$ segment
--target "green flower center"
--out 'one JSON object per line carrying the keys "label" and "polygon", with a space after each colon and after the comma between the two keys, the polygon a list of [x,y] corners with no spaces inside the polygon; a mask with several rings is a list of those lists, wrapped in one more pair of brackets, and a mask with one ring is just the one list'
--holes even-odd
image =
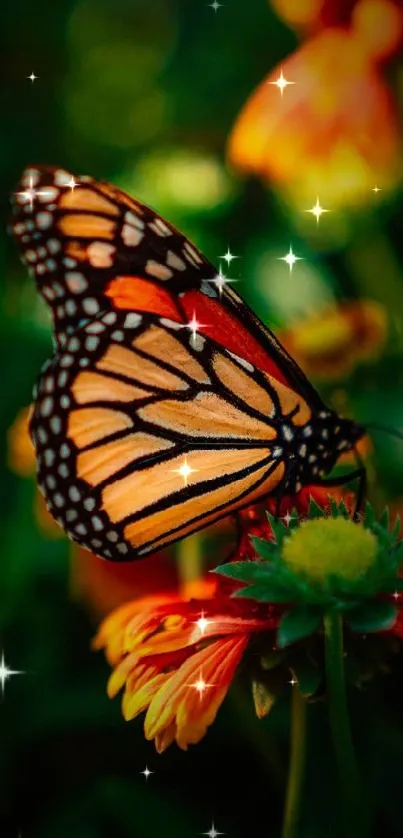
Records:
{"label": "green flower center", "polygon": [[283,560],[294,573],[304,576],[317,583],[324,583],[329,576],[335,576],[353,582],[365,574],[374,562],[377,552],[377,538],[362,526],[342,517],[313,519],[303,523],[293,531],[283,542],[282,555]]}

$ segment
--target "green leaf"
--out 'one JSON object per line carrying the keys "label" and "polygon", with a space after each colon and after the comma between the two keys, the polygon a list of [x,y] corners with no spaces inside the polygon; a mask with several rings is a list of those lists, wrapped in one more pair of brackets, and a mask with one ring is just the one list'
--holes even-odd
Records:
{"label": "green leaf", "polygon": [[324,518],[324,510],[316,502],[312,496],[310,496],[309,505],[309,511],[308,513],[309,519],[320,518]]}
{"label": "green leaf", "polygon": [[398,539],[401,527],[401,518],[400,514],[397,514],[396,517],[394,525],[391,534],[392,540],[394,543]]}
{"label": "green leaf", "polygon": [[271,580],[267,582],[262,581],[260,584],[255,584],[236,591],[232,596],[236,598],[254,599],[259,602],[276,603],[289,603],[293,598],[293,593],[290,589],[280,586]]}
{"label": "green leaf", "polygon": [[268,715],[277,699],[277,695],[269,690],[268,686],[260,680],[252,680],[252,692],[256,715],[260,719],[261,719]]}
{"label": "green leaf", "polygon": [[303,696],[308,697],[313,695],[319,687],[322,681],[322,673],[317,664],[305,655],[292,661],[290,668],[294,676],[298,683],[299,688]]}
{"label": "green leaf", "polygon": [[361,633],[375,632],[385,630],[391,628],[395,623],[398,612],[397,606],[384,600],[378,600],[374,599],[350,612],[347,619],[352,630]]}
{"label": "green leaf", "polygon": [[400,566],[403,562],[403,541],[400,541],[397,545],[393,550],[393,557],[395,561],[397,566]]}
{"label": "green leaf", "polygon": [[261,668],[266,671],[272,670],[281,664],[286,656],[287,652],[274,649],[270,652],[268,652],[261,656],[260,661]]}
{"label": "green leaf", "polygon": [[293,608],[284,615],[280,622],[277,633],[277,644],[281,649],[313,633],[319,629],[321,624],[322,615],[319,609],[305,605],[298,605]]}
{"label": "green leaf", "polygon": [[252,582],[270,578],[272,574],[272,567],[267,563],[255,561],[242,561],[240,562],[231,562],[219,566],[211,571],[213,572],[239,581]]}
{"label": "green leaf", "polygon": [[272,560],[277,553],[277,545],[273,542],[271,542],[261,538],[255,536],[250,539],[258,555],[264,559],[268,560]]}
{"label": "green leaf", "polygon": [[331,514],[332,517],[335,518],[339,517],[339,505],[337,501],[331,496],[333,495],[329,495],[328,498],[329,498],[329,502]]}
{"label": "green leaf", "polygon": [[403,577],[395,577],[380,584],[379,589],[382,593],[389,594],[394,594],[395,592],[399,592],[403,591]]}
{"label": "green leaf", "polygon": [[288,529],[279,518],[276,518],[269,513],[268,513],[267,517],[275,538],[274,546],[280,547],[284,537],[287,533]]}
{"label": "green leaf", "polygon": [[375,513],[373,508],[371,504],[367,500],[365,507],[364,526],[369,529],[373,529],[372,528],[375,522]]}
{"label": "green leaf", "polygon": [[344,500],[341,500],[338,510],[339,517],[351,518],[349,517],[351,517],[348,509]]}
{"label": "green leaf", "polygon": [[385,506],[385,508],[379,519],[379,523],[384,529],[389,530],[390,520],[389,512],[389,508]]}

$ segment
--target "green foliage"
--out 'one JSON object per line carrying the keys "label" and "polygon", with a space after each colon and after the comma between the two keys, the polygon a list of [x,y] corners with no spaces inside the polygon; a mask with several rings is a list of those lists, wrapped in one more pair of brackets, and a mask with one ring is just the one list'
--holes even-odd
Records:
{"label": "green foliage", "polygon": [[395,623],[398,612],[397,606],[389,602],[378,600],[371,600],[348,612],[347,620],[351,630],[361,633],[382,631],[391,628]]}
{"label": "green foliage", "polygon": [[298,605],[286,612],[281,619],[277,632],[277,643],[281,649],[296,642],[310,635],[319,630],[322,620],[322,614],[319,609],[303,605]]}

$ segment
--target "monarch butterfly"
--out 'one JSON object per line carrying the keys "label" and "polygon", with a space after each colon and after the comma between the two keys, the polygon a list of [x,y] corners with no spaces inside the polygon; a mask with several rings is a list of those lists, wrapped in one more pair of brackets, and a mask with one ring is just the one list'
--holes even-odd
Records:
{"label": "monarch butterfly", "polygon": [[[55,351],[40,373],[29,431],[36,449],[39,485],[52,514],[72,539],[108,560],[128,560],[140,557],[265,497],[281,499],[284,494],[297,494],[303,486],[322,483],[343,452],[353,448],[365,429],[328,409],[296,363],[218,272],[188,240],[152,210],[111,185],[51,168],[26,169],[14,197],[14,230],[27,265],[52,313]],[[348,479],[363,473],[357,469]]]}

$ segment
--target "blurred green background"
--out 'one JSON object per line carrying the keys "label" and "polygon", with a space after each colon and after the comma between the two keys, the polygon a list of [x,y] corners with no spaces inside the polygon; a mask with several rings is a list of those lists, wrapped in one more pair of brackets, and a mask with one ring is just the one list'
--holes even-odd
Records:
{"label": "blurred green background", "polygon": [[[385,332],[380,349],[374,335],[371,357],[355,362],[354,341],[338,348],[349,360],[340,373],[319,375],[316,383],[327,399],[364,421],[380,421],[403,428],[403,268],[403,196],[397,176],[376,194],[379,170],[361,195],[339,200],[319,222],[302,212],[316,202],[300,205],[284,183],[275,185],[260,177],[242,178],[227,159],[227,142],[235,121],[250,94],[268,73],[299,48],[300,38],[264,0],[229,0],[216,12],[201,0],[65,0],[59,2],[8,0],[3,8],[5,88],[1,165],[3,216],[8,219],[8,198],[24,165],[46,162],[115,182],[153,207],[188,234],[216,265],[229,246],[238,256],[227,273],[238,281],[237,289],[274,329],[292,329],[295,322],[341,300],[371,299],[381,305]],[[98,612],[91,599],[91,575],[83,586],[76,556],[73,583],[69,544],[55,535],[38,504],[33,475],[24,477],[17,462],[25,445],[8,434],[20,410],[30,403],[33,382],[51,347],[48,315],[4,230],[1,245],[4,261],[0,314],[0,336],[3,388],[0,404],[2,451],[1,503],[0,642],[8,666],[26,673],[8,680],[0,706],[0,835],[10,838],[116,838],[185,838],[215,829],[229,836],[279,835],[287,760],[289,695],[264,722],[255,720],[249,693],[242,683],[235,687],[204,741],[184,754],[173,746],[161,757],[144,741],[141,720],[124,723],[118,701],[109,702],[104,692],[109,670],[102,657],[89,652]],[[403,753],[403,674],[401,654],[396,656],[391,672],[351,697],[355,730],[371,799],[377,811],[377,835],[403,836],[401,801]],[[338,796],[323,703],[312,704],[308,771],[301,837],[341,836],[337,820]],[[403,443],[377,433],[369,462],[371,498],[380,506],[386,501],[403,509]],[[396,53],[386,68],[383,83],[395,101],[394,129],[399,142],[402,124],[403,59]],[[291,244],[301,258],[291,274],[280,258]],[[301,112],[293,130],[310,130]],[[154,772],[147,781],[141,773],[146,764]],[[270,88],[280,108],[280,91]],[[343,14],[356,4],[342,2]],[[297,165],[310,167],[302,156]]]}

